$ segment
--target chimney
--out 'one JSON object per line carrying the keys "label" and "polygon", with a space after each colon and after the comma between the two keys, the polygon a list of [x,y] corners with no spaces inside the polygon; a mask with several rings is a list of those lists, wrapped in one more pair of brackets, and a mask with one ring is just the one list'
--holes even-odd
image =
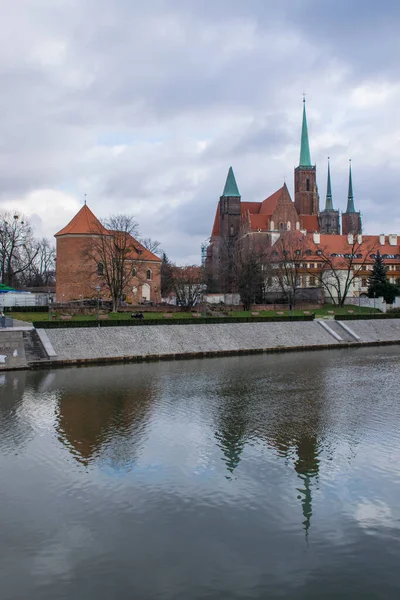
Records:
{"label": "chimney", "polygon": [[389,237],[389,244],[392,246],[397,246],[397,234],[389,234],[388,239]]}
{"label": "chimney", "polygon": [[349,233],[348,236],[348,243],[349,245],[353,245],[354,241],[354,237],[353,234]]}
{"label": "chimney", "polygon": [[318,245],[320,244],[320,233],[314,232],[313,235],[313,242]]}
{"label": "chimney", "polygon": [[357,243],[361,245],[362,243],[362,236],[363,235],[359,234],[357,236]]}
{"label": "chimney", "polygon": [[385,236],[384,234],[380,234],[379,237],[379,242],[381,246],[385,245]]}

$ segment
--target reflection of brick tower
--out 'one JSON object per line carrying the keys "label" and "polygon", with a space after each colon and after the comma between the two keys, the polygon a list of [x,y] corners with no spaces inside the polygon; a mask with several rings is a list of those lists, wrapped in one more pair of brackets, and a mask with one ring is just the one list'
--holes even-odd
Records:
{"label": "reflection of brick tower", "polygon": [[340,234],[340,227],[339,212],[338,210],[334,210],[333,206],[331,186],[330,170],[329,157],[328,160],[328,171],[327,186],[326,203],[325,208],[320,214],[319,218],[320,228],[320,232],[324,234],[333,234],[335,235]]}
{"label": "reflection of brick tower", "polygon": [[294,187],[295,197],[294,201],[295,207],[299,215],[318,215],[319,211],[319,200],[316,182],[316,167],[311,164],[305,104],[305,100],[303,100],[303,113],[300,156],[299,166],[295,169],[294,180]]}
{"label": "reflection of brick tower", "polygon": [[347,203],[346,213],[342,213],[342,233],[345,235],[350,234],[349,233],[354,235],[361,234],[362,232],[361,213],[355,211],[354,202],[352,182],[352,177],[351,162],[350,160],[349,173],[348,202]]}

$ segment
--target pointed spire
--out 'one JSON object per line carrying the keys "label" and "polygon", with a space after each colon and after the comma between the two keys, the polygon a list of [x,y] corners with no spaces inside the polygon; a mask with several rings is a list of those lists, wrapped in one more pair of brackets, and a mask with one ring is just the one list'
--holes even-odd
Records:
{"label": "pointed spire", "polygon": [[326,203],[325,207],[325,211],[333,210],[333,206],[332,195],[331,187],[330,166],[330,159],[328,156],[328,167],[327,184]]}
{"label": "pointed spire", "polygon": [[352,177],[351,162],[351,158],[349,161],[349,178],[348,197],[346,213],[355,213],[354,200],[353,194]]}
{"label": "pointed spire", "polygon": [[309,143],[307,122],[305,104],[305,97],[303,97],[303,115],[302,126],[301,141],[300,158],[299,167],[312,167],[311,161]]}
{"label": "pointed spire", "polygon": [[232,167],[230,167],[228,173],[225,185],[222,196],[227,197],[240,197],[240,193],[236,182]]}

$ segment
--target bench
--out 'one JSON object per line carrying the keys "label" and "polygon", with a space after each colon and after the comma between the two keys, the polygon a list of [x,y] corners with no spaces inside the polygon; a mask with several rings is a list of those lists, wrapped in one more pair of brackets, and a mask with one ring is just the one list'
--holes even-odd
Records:
{"label": "bench", "polygon": [[255,311],[250,313],[252,314],[250,315],[255,316],[259,316],[259,312]]}
{"label": "bench", "polygon": [[193,313],[190,315],[194,318],[200,318],[202,316],[201,313],[195,312],[197,313]]}
{"label": "bench", "polygon": [[163,316],[163,318],[171,318],[174,316],[170,313],[164,313]]}
{"label": "bench", "polygon": [[284,315],[284,312],[282,311],[277,311],[277,313],[275,314],[280,315]]}
{"label": "bench", "polygon": [[351,314],[355,313],[354,312],[354,310],[348,310],[347,312]]}
{"label": "bench", "polygon": [[72,316],[70,315],[61,315],[59,320],[66,321],[72,320]]}
{"label": "bench", "polygon": [[102,314],[104,315],[99,315],[99,320],[108,320],[108,318],[109,318],[107,314]]}

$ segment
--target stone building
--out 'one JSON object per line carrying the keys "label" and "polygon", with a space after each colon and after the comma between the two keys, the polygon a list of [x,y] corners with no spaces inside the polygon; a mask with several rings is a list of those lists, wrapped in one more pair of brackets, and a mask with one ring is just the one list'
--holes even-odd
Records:
{"label": "stone building", "polygon": [[[100,287],[100,297],[106,299],[109,295],[104,280],[104,267],[100,258],[96,261],[88,250],[100,236],[115,237],[119,233],[106,230],[85,202],[85,204],[68,224],[56,234],[56,302],[63,302],[88,298],[93,298],[97,296],[97,288]],[[160,292],[161,276],[161,259],[149,251],[137,240],[129,235],[129,255],[126,263],[131,278],[124,292],[126,300],[135,304],[144,301],[160,302]]]}

